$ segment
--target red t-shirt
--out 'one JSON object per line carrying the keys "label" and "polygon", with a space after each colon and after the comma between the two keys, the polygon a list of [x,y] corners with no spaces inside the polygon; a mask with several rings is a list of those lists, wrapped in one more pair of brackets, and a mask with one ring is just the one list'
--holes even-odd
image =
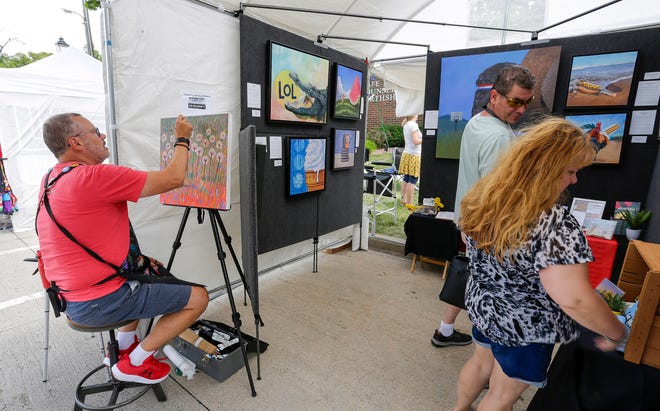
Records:
{"label": "red t-shirt", "polygon": [[[129,246],[129,225],[127,201],[136,202],[146,181],[147,173],[120,166],[100,164],[101,165],[79,165],[64,175],[50,188],[48,196],[53,214],[58,223],[70,232],[76,240],[95,252],[108,262],[119,266],[126,258]],[[96,260],[78,245],[63,234],[50,217],[44,206],[40,203],[37,221],[40,249],[42,253],[47,279],[55,282],[58,287],[66,291],[63,295],[66,300],[75,302],[92,300],[109,294],[118,289],[125,280],[119,277],[97,286],[93,285],[115,272],[112,267]],[[63,168],[75,163],[58,163],[52,170],[49,179],[55,178]],[[40,191],[44,191],[42,182]]]}

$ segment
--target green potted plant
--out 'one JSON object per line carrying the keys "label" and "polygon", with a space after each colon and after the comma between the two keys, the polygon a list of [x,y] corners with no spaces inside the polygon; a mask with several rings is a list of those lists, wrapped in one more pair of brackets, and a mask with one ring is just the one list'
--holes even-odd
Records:
{"label": "green potted plant", "polygon": [[605,290],[601,290],[603,291],[599,291],[601,295],[607,303],[611,311],[616,315],[620,315],[624,310],[626,306],[622,295],[613,293],[613,292]]}
{"label": "green potted plant", "polygon": [[634,239],[638,239],[641,231],[650,219],[652,213],[648,210],[630,211],[632,210],[623,210],[622,215],[623,219],[627,224],[626,235],[629,240]]}

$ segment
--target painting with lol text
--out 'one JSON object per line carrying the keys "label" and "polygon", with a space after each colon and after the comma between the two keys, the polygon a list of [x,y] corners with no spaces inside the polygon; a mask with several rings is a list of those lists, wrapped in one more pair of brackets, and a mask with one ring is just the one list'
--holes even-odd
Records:
{"label": "painting with lol text", "polygon": [[328,94],[329,60],[275,43],[271,41],[270,58],[270,85],[269,120],[276,121],[326,124],[328,115]]}

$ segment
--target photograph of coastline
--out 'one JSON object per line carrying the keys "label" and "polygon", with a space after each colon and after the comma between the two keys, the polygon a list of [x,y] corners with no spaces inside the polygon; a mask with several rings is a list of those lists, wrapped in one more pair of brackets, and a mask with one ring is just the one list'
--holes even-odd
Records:
{"label": "photograph of coastline", "polygon": [[325,189],[326,140],[325,138],[312,138],[290,137],[287,144],[288,152],[288,170],[289,174],[287,195],[292,196],[308,193],[315,191],[321,191]]}
{"label": "photograph of coastline", "polygon": [[582,56],[573,56],[566,107],[588,107],[623,106],[628,105],[638,52],[634,51]]}
{"label": "photograph of coastline", "polygon": [[584,131],[587,139],[594,145],[596,152],[594,159],[594,164],[619,164],[624,134],[624,129],[627,117],[626,113],[614,113],[612,114],[594,114],[566,116],[566,119],[574,123]]}
{"label": "photograph of coastline", "polygon": [[471,117],[480,112],[488,101],[490,91],[499,71],[508,65],[520,64],[528,68],[537,80],[533,91],[535,99],[526,112],[514,126],[514,130],[524,126],[540,116],[549,114],[553,111],[555,89],[562,46],[552,46],[539,48],[458,56],[442,57],[441,62],[438,119],[435,158],[458,159],[460,154],[460,145],[464,128]]}

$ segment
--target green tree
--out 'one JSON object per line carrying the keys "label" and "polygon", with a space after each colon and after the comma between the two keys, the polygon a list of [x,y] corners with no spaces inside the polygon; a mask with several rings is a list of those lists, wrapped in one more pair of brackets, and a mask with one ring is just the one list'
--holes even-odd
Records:
{"label": "green tree", "polygon": [[[42,52],[38,52],[18,53],[11,56],[4,53],[3,51],[6,46],[15,39],[10,37],[4,43],[0,44],[0,68],[14,68],[21,67],[52,55],[52,53]],[[101,6],[101,0],[84,0],[84,6],[90,10],[98,10]],[[102,56],[98,50],[94,49],[93,52],[93,57],[102,62]]]}
{"label": "green tree", "polygon": [[[94,47],[93,53],[93,57],[98,60],[101,61],[102,61],[102,57],[99,51],[95,48]],[[85,49],[86,51],[86,46]]]}
{"label": "green tree", "polygon": [[101,7],[101,1],[99,0],[85,0],[85,7],[90,10],[96,10]]}
{"label": "green tree", "polygon": [[42,59],[51,55],[51,53],[43,52],[38,52],[18,53],[14,55],[10,56],[5,54],[0,51],[0,67],[5,68],[16,68],[21,67],[34,62],[38,60]]}

